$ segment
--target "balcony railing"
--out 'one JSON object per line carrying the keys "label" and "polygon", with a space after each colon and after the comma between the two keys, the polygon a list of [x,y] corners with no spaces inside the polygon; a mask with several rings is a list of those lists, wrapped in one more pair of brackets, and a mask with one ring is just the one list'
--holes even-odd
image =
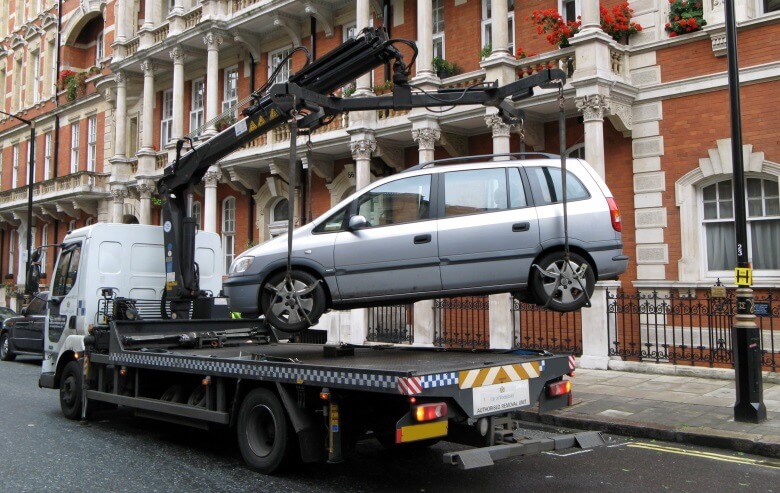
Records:
{"label": "balcony railing", "polygon": [[189,12],[184,16],[184,21],[185,29],[190,29],[196,26],[200,22],[202,13],[202,6],[198,6]]}
{"label": "balcony railing", "polygon": [[153,38],[153,42],[156,44],[163,42],[167,38],[169,31],[169,24],[165,23],[155,29],[152,33]]}
{"label": "balcony railing", "polygon": [[559,68],[565,71],[568,78],[574,74],[576,60],[574,48],[567,48],[541,54],[530,57],[520,59],[517,68],[518,79],[524,78],[550,68]]}
{"label": "balcony railing", "polygon": [[[110,174],[83,171],[33,184],[33,196],[35,201],[91,192],[96,193],[107,193]],[[0,192],[0,208],[16,205],[27,204],[29,186],[25,186],[11,190]]]}

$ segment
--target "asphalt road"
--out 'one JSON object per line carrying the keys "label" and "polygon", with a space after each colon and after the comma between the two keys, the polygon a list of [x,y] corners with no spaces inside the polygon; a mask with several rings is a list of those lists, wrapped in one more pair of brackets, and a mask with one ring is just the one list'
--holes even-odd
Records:
{"label": "asphalt road", "polygon": [[137,418],[125,411],[107,412],[88,424],[65,420],[60,414],[57,391],[37,388],[39,361],[20,357],[14,362],[0,362],[0,492],[94,491],[109,492],[355,492],[398,491],[421,492],[617,491],[645,492],[780,492],[780,462],[733,452],[608,436],[607,446],[585,451],[576,450],[501,461],[494,466],[465,472],[443,463],[441,454],[460,447],[444,442],[412,456],[388,452],[374,442],[359,445],[344,464],[317,464],[276,476],[264,476],[245,468],[232,435],[225,430],[208,432]]}

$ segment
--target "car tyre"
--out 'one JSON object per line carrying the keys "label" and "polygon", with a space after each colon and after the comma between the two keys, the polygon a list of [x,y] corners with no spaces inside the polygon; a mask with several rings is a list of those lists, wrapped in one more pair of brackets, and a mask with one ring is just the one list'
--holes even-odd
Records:
{"label": "car tyre", "polygon": [[238,443],[242,456],[249,467],[264,474],[271,474],[290,463],[296,450],[296,436],[280,401],[270,390],[261,388],[251,391],[242,402],[238,415],[237,432]]}
{"label": "car tyre", "polygon": [[[585,306],[592,295],[595,287],[595,278],[593,268],[588,261],[576,253],[570,252],[569,257],[569,268],[564,269],[564,251],[556,251],[546,255],[536,264],[549,273],[561,274],[564,270],[561,284],[555,289],[556,277],[545,275],[537,267],[532,267],[530,279],[531,289],[538,305],[545,306],[549,309],[558,312],[568,312],[575,311]],[[576,273],[584,268],[581,280],[577,280]],[[585,290],[581,289],[584,284]]]}
{"label": "car tyre", "polygon": [[79,361],[70,361],[65,367],[60,382],[60,404],[63,415],[68,419],[73,420],[77,420],[81,418],[82,404],[82,370]]}
{"label": "car tyre", "polygon": [[3,332],[0,336],[0,360],[5,361],[11,361],[15,360],[16,356],[10,348],[10,341],[7,333]]}
{"label": "car tyre", "polygon": [[[279,330],[292,333],[301,331],[317,323],[320,316],[324,313],[326,306],[326,297],[321,281],[307,272],[294,270],[291,272],[292,288],[285,282],[285,272],[280,272],[270,277],[267,283],[261,288],[261,306],[266,322]],[[300,304],[292,290],[306,293],[299,296]]]}

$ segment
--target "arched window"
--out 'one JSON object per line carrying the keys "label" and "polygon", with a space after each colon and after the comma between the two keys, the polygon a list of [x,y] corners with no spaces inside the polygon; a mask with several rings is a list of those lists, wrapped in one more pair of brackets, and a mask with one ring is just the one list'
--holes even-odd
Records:
{"label": "arched window", "polygon": [[574,158],[585,159],[585,147],[584,143],[580,143],[573,146],[566,150],[566,155],[570,158]]}
{"label": "arched window", "polygon": [[225,263],[225,272],[228,272],[235,255],[235,238],[236,216],[236,201],[234,197],[228,197],[223,201],[222,208],[222,244]]}
{"label": "arched window", "polygon": [[75,220],[71,220],[68,224],[68,230],[69,232],[75,230],[76,228],[76,222]]}
{"label": "arched window", "polygon": [[270,211],[269,226],[270,236],[275,237],[287,232],[289,216],[289,203],[287,199],[281,198],[271,207]]}

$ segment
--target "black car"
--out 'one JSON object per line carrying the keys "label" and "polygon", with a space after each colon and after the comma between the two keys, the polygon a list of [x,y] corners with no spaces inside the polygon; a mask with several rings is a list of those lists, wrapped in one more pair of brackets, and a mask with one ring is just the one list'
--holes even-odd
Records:
{"label": "black car", "polygon": [[4,361],[12,361],[19,354],[43,355],[43,340],[46,311],[49,292],[42,292],[35,295],[27,308],[22,309],[21,315],[12,316],[2,321],[2,329],[0,333],[0,358]]}

